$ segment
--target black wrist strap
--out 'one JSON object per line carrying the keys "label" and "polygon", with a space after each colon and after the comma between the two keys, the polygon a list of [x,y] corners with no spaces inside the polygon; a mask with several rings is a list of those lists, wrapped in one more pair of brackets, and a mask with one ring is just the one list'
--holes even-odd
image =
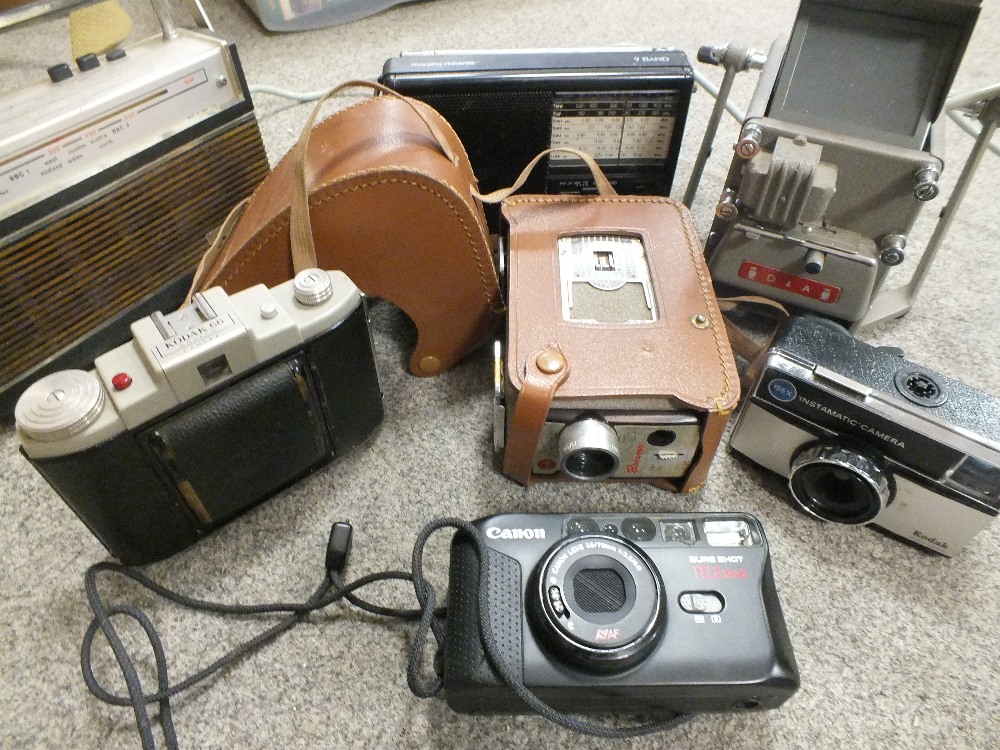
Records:
{"label": "black wrist strap", "polygon": [[[97,698],[111,705],[132,707],[143,750],[153,750],[156,746],[149,704],[156,704],[166,748],[176,750],[179,746],[171,715],[170,698],[273,641],[299,624],[312,612],[342,600],[374,615],[418,621],[407,665],[407,681],[412,693],[421,698],[436,696],[444,686],[440,674],[426,679],[423,656],[428,636],[433,636],[439,653],[445,646],[445,634],[441,622],[445,612],[437,607],[437,593],[423,575],[423,552],[430,535],[449,527],[467,533],[473,539],[479,562],[479,618],[485,652],[498,675],[525,704],[548,720],[576,732],[605,738],[629,738],[669,729],[691,718],[690,714],[678,714],[666,719],[629,727],[617,727],[581,720],[552,709],[523,685],[512,665],[506,662],[495,642],[489,616],[488,588],[489,572],[485,545],[476,528],[462,519],[446,518],[431,522],[420,531],[413,549],[411,572],[389,571],[367,575],[348,584],[341,579],[350,545],[349,526],[344,550],[334,551],[334,536],[339,533],[340,545],[345,545],[343,525],[335,523],[327,556],[328,571],[323,581],[305,602],[247,605],[210,602],[181,595],[153,581],[140,570],[112,562],[101,562],[89,568],[85,576],[85,592],[95,615],[85,633],[81,648],[81,668],[86,686]],[[177,684],[169,683],[165,648],[148,615],[128,604],[106,604],[96,583],[101,574],[123,575],[163,598],[185,608],[228,616],[253,616],[285,614],[278,622]],[[142,627],[154,653],[157,690],[146,694],[132,659],[117,632],[113,619],[131,617]],[[103,633],[123,673],[129,695],[117,695],[105,689],[95,677],[92,665],[93,642],[98,632]],[[393,580],[411,582],[419,606],[416,610],[384,607],[361,598],[355,592],[374,583]]]}

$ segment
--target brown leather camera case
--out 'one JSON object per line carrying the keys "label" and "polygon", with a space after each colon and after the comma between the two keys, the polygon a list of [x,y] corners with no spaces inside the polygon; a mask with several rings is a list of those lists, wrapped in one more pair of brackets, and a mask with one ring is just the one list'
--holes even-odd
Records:
{"label": "brown leather camera case", "polygon": [[[738,373],[701,248],[687,208],[669,198],[605,195],[598,196],[542,195],[515,196],[504,201],[501,211],[509,224],[507,272],[510,290],[505,380],[517,395],[505,442],[504,473],[525,484],[541,476],[532,474],[532,459],[541,427],[554,397],[561,403],[598,398],[616,400],[656,399],[699,413],[702,420],[700,447],[685,476],[678,480],[645,480],[668,489],[687,492],[700,488],[740,392]],[[647,324],[595,324],[563,320],[559,262],[556,246],[560,236],[579,234],[624,234],[642,238],[660,318]]]}
{"label": "brown leather camera case", "polygon": [[[446,121],[429,106],[390,91],[341,110],[312,128],[318,105],[297,146],[284,157],[256,191],[230,234],[206,261],[197,278],[196,289],[219,285],[231,293],[258,283],[275,286],[309,265],[344,271],[364,293],[387,299],[403,310],[417,326],[418,339],[409,366],[415,375],[430,376],[444,371],[492,337],[503,318],[503,306],[481,203],[474,195],[476,181],[462,144]],[[329,93],[360,85],[385,91],[383,87],[366,82],[348,82]],[[308,253],[300,253],[295,242],[308,245]],[[294,203],[301,198],[298,216]]]}

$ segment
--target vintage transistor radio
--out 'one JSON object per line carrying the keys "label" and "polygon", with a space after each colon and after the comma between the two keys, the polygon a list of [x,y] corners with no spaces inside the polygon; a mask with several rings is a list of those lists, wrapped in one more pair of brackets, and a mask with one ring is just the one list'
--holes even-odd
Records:
{"label": "vintage transistor radio", "polygon": [[[466,147],[483,193],[511,185],[523,165],[545,148],[575,147],[593,155],[619,194],[668,196],[670,192],[694,82],[693,71],[686,55],[677,49],[613,48],[409,52],[385,61],[381,81],[395,90],[430,104],[448,120]],[[573,155],[558,151],[551,154],[525,184],[526,193],[593,193],[594,185],[589,169]],[[499,231],[498,212],[488,205],[487,218],[493,231]]]}
{"label": "vintage transistor radio", "polygon": [[182,301],[191,272],[208,245],[207,236],[220,225],[234,204],[249,194],[268,172],[268,164],[249,93],[234,46],[211,34],[177,29],[161,14],[164,34],[102,56],[84,55],[72,67],[64,63],[49,68],[49,79],[0,97],[0,363],[0,409],[7,412],[26,385],[50,370],[89,366],[94,356],[128,338],[128,321],[157,309],[172,309]]}

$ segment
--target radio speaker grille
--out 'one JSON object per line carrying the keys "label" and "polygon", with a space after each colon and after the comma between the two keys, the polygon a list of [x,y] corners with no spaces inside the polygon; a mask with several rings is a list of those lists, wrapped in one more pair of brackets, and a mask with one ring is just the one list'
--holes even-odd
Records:
{"label": "radio speaker grille", "polygon": [[85,336],[88,332],[194,268],[207,249],[209,234],[219,227],[233,205],[249,195],[268,173],[268,162],[256,120],[250,115],[155,160],[26,236],[0,248],[0,385],[5,384]]}

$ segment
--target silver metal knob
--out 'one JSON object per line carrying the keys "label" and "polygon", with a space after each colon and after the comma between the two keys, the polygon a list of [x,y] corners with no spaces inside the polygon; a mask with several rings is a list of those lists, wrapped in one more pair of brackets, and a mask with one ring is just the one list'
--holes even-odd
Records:
{"label": "silver metal knob", "polygon": [[97,420],[103,410],[106,399],[105,390],[94,373],[78,370],[64,370],[53,373],[40,379],[26,389],[17,402],[14,413],[16,426],[21,435],[42,442],[54,442],[71,437],[84,431]]}
{"label": "silver metal knob", "polygon": [[823,269],[825,258],[825,253],[817,249],[811,249],[806,254],[804,260],[804,267],[806,272],[812,275],[819,274]]}
{"label": "silver metal knob", "polygon": [[940,191],[938,183],[940,175],[940,170],[936,165],[928,164],[919,169],[914,176],[915,183],[914,190],[914,195],[918,200],[926,202],[936,198]]}
{"label": "silver metal knob", "polygon": [[891,234],[883,237],[880,243],[880,258],[881,262],[888,266],[895,266],[901,264],[905,258],[905,248],[907,243],[907,239],[904,235],[898,234]]}
{"label": "silver metal knob", "polygon": [[734,148],[737,155],[742,158],[749,160],[759,153],[763,136],[763,132],[761,128],[755,124],[751,123],[744,126],[741,132],[739,139]]}
{"label": "silver metal knob", "polygon": [[298,302],[306,306],[317,306],[331,298],[333,294],[332,279],[326,271],[316,268],[302,270],[296,275],[293,282],[293,295]]}
{"label": "silver metal knob", "polygon": [[725,188],[719,202],[716,207],[715,214],[718,218],[724,221],[732,221],[739,217],[739,206],[735,191],[730,188]]}

